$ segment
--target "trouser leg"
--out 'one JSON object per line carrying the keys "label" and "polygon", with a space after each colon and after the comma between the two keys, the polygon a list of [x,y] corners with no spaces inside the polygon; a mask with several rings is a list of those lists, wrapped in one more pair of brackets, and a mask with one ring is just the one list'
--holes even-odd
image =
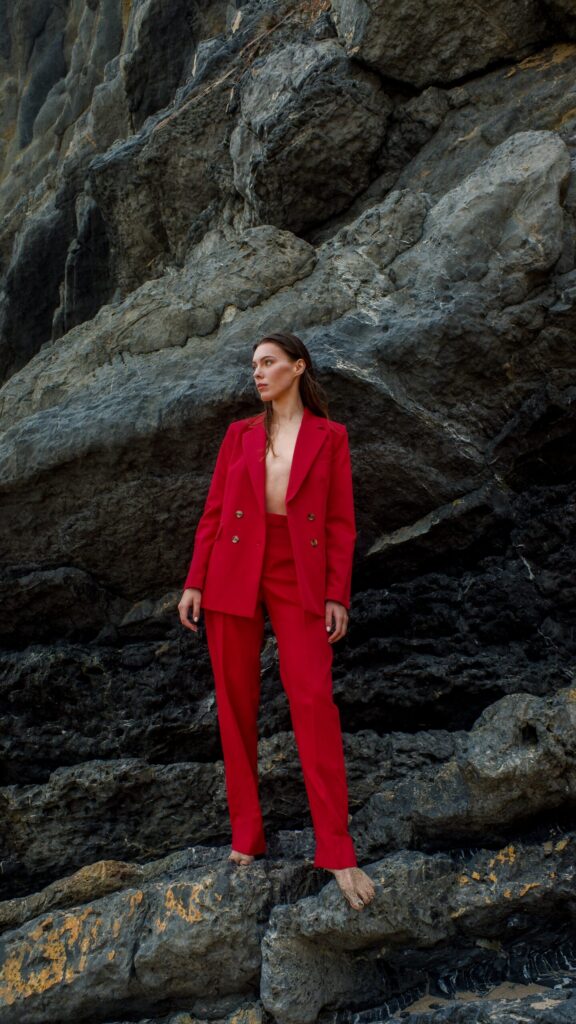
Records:
{"label": "trouser leg", "polygon": [[265,562],[265,570],[261,582],[263,595],[277,641],[281,679],[289,702],[294,733],[302,767],[316,839],[314,865],[327,868],[342,868],[357,865],[353,842],[348,830],[348,791],[339,711],[333,699],[332,667],[333,649],[329,643],[324,618],[305,611],[300,604],[298,587],[287,524],[283,528],[276,518]]}
{"label": "trouser leg", "polygon": [[262,605],[258,604],[254,619],[204,609],[206,634],[214,677],[219,729],[223,753],[227,798],[232,830],[232,848],[247,854],[263,853],[266,848],[258,789],[257,751],[258,745],[258,714],[260,694],[260,659],[264,622]]}

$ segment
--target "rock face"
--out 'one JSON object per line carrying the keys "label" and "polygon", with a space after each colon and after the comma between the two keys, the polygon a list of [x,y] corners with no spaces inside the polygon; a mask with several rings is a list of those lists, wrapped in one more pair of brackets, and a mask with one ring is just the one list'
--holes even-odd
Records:
{"label": "rock face", "polygon": [[257,223],[269,222],[298,233],[316,222],[321,222],[350,205],[351,200],[369,183],[374,163],[386,133],[387,115],[393,108],[376,75],[368,74],[343,55],[341,47],[334,41],[326,40],[306,47],[296,44],[271,54],[260,67],[257,61],[241,82],[240,97],[241,117],[230,138],[230,151],[234,164],[234,184]]}
{"label": "rock face", "polygon": [[[3,1024],[187,1024],[197,1020],[310,1024],[318,1019],[453,1024],[576,1020],[574,906],[576,779],[575,709],[576,81],[576,18],[569,0],[521,0],[493,5],[345,0],[285,5],[268,0],[200,5],[190,0],[0,0],[0,635],[0,1017]],[[334,692],[341,711],[355,846],[378,891],[374,903],[358,915],[342,900],[337,883],[312,866],[313,833],[270,624],[263,647],[260,764],[268,856],[244,872],[227,863],[229,829],[212,678],[205,637],[181,629],[176,610],[217,447],[229,421],[259,410],[250,370],[252,343],[281,327],[298,333],[309,347],[334,419],[347,423],[351,443],[358,530],[350,629],[334,660]]]}
{"label": "rock face", "polygon": [[506,59],[520,59],[552,40],[556,26],[553,7],[531,0],[517,0],[513,3],[495,2],[487,9],[470,0],[456,5],[447,0],[431,5],[422,0],[415,0],[399,5],[390,0],[378,0],[370,5],[363,0],[334,0],[333,11],[339,37],[349,53],[373,66],[389,78],[411,83],[420,88],[434,82],[448,83]]}

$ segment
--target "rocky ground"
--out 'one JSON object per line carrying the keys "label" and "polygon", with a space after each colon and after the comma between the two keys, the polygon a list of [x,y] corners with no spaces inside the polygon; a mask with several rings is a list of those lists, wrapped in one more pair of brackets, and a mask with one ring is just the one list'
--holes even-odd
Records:
{"label": "rocky ground", "polygon": [[[576,1022],[575,850],[576,846],[576,427],[576,14],[569,0],[515,0],[487,5],[347,0],[196,2],[189,0],[7,0],[0,4],[0,838],[0,1018],[3,1024],[275,1024],[491,1024]],[[182,630],[176,610],[218,443],[229,421],[259,410],[250,372],[252,343],[282,327],[305,339],[330,400],[331,417],[347,424],[351,444],[358,531],[349,633],[334,653],[334,692],[342,718],[355,848],[376,887],[375,901],[360,914],[347,907],[332,876],[313,866],[313,833],[270,626],[263,654],[260,766],[268,855],[243,871],[227,863],[230,835],[206,636]]]}

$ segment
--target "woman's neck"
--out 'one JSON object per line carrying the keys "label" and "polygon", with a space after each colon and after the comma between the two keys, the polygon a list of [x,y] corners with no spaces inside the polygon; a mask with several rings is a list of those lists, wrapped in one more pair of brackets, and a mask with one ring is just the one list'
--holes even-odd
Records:
{"label": "woman's neck", "polygon": [[296,402],[291,402],[284,404],[278,404],[273,403],[272,408],[272,414],[271,419],[272,425],[278,427],[289,424],[295,421],[300,421],[304,413],[304,406],[300,399]]}

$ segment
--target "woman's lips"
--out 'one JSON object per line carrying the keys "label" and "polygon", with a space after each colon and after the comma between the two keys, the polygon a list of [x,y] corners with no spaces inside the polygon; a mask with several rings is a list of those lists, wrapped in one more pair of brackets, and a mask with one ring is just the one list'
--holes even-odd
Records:
{"label": "woman's lips", "polygon": [[257,387],[259,390],[264,388],[268,386],[265,384],[258,384]]}

